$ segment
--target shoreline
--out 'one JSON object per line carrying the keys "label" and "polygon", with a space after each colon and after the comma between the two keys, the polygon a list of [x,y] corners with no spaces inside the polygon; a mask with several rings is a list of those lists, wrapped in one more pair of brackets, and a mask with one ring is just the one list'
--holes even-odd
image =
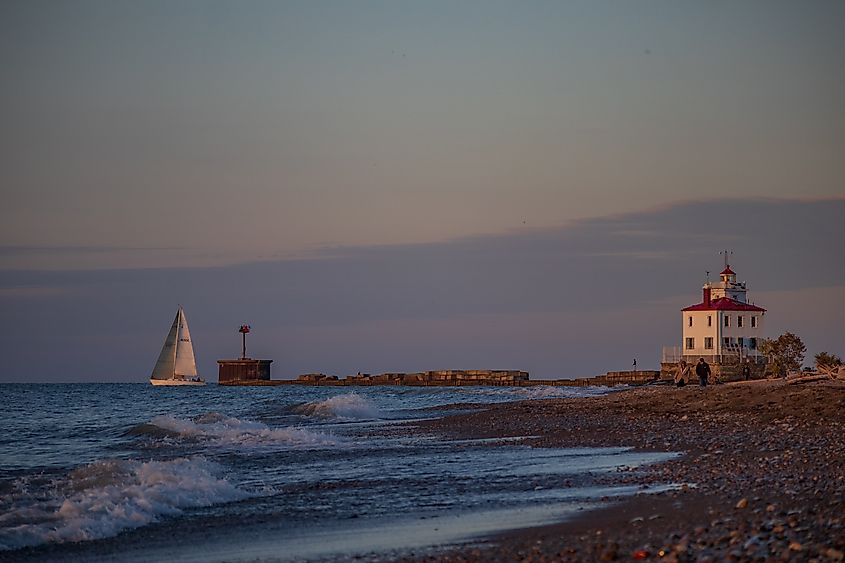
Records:
{"label": "shoreline", "polygon": [[536,400],[491,405],[480,411],[419,422],[419,430],[455,439],[539,436],[523,442],[536,447],[629,446],[642,450],[684,452],[680,458],[608,478],[615,483],[650,484],[671,482],[694,484],[677,490],[632,497],[588,512],[570,521],[496,534],[423,559],[462,561],[551,561],[615,560],[704,561],[738,560],[843,561],[845,552],[845,383],[816,381],[792,386],[783,381],[758,380],[706,387],[641,387],[589,398]]}
{"label": "shoreline", "polygon": [[[531,399],[499,403],[467,403],[424,407],[437,413],[439,418],[418,418],[384,426],[360,428],[364,436],[422,436],[445,440],[490,439],[487,471],[517,470],[530,461],[523,453],[506,455],[497,445],[515,443],[533,446],[542,455],[542,448],[621,447],[638,452],[671,452],[681,455],[653,465],[620,465],[613,472],[593,471],[572,482],[576,489],[585,482],[610,489],[624,485],[634,496],[595,492],[577,512],[550,514],[516,530],[511,519],[494,531],[489,525],[472,527],[466,516],[485,524],[483,512],[450,514],[430,513],[424,526],[440,528],[441,534],[414,543],[420,537],[403,535],[415,532],[388,515],[381,520],[355,520],[335,533],[338,543],[353,529],[355,560],[545,561],[626,560],[694,561],[755,560],[835,561],[845,559],[845,439],[845,382],[810,382],[794,385],[781,381],[749,381],[702,388],[657,386],[619,389],[591,397]],[[204,524],[202,520],[189,520],[184,528],[193,543],[207,544],[205,550],[189,552],[171,541],[166,521],[95,541],[28,548],[13,553],[0,551],[0,560],[56,561],[125,559],[138,561],[190,555],[196,560],[289,560],[284,554],[286,539],[272,531],[285,529],[271,520],[247,520],[237,527]],[[332,556],[313,555],[314,560],[351,560],[354,554]],[[525,491],[544,489],[550,484],[542,480],[529,484]],[[367,552],[365,533],[373,532],[373,551]],[[550,486],[565,491],[571,484],[560,479]],[[392,541],[383,551],[376,546],[386,537]],[[480,467],[473,465],[465,475],[477,474]],[[662,486],[675,484],[680,489],[664,490]],[[432,458],[429,465],[436,471],[437,459]],[[549,476],[561,472],[553,465]]]}

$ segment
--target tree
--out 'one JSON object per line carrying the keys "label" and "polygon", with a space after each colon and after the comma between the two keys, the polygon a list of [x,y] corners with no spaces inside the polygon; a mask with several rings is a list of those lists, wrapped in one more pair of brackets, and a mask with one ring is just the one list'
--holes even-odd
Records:
{"label": "tree", "polygon": [[800,338],[793,333],[787,332],[774,339],[763,339],[759,345],[760,352],[767,356],[769,360],[767,371],[776,376],[784,377],[790,370],[800,370],[806,351],[806,347]]}
{"label": "tree", "polygon": [[826,352],[820,352],[814,356],[816,368],[818,369],[822,367],[830,368],[839,366],[843,364],[842,360],[838,356],[834,354],[830,354]]}

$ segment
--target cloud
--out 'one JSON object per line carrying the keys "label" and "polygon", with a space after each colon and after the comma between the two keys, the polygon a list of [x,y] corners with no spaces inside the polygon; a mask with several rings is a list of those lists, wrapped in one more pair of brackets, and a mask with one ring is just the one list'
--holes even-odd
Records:
{"label": "cloud", "polygon": [[[543,376],[591,374],[629,364],[637,355],[640,365],[656,365],[661,345],[678,344],[681,307],[697,302],[708,269],[712,278],[722,267],[719,250],[732,249],[732,266],[749,285],[751,298],[770,310],[768,327],[778,327],[780,303],[765,303],[764,295],[809,295],[824,287],[837,295],[845,277],[840,244],[845,238],[845,198],[819,201],[734,199],[686,202],[642,212],[580,220],[559,228],[460,239],[442,243],[333,248],[304,259],[241,264],[228,267],[0,272],[0,288],[59,288],[63,291],[36,300],[12,293],[1,304],[6,322],[0,338],[0,352],[8,362],[3,378],[22,378],[36,361],[47,379],[110,378],[142,381],[154,361],[177,303],[187,307],[202,371],[213,379],[216,358],[237,354],[236,327],[249,321],[256,329],[250,338],[256,352],[275,359],[276,374],[290,376],[306,371],[345,372],[444,367],[526,367]],[[816,322],[809,307],[806,313],[790,309],[790,330],[818,340],[825,331],[834,332],[829,315]],[[845,299],[825,305],[845,319]]]}
{"label": "cloud", "polygon": [[136,247],[104,246],[95,246],[73,245],[62,246],[56,245],[0,245],[0,256],[64,253],[73,254],[81,254],[123,252],[151,251],[158,250],[175,250],[178,248]]}
{"label": "cloud", "polygon": [[98,245],[0,245],[0,270],[53,270],[60,271],[90,269],[168,267],[178,267],[186,263],[208,265],[219,262],[220,258],[207,251],[178,247],[142,247]]}
{"label": "cloud", "polygon": [[0,288],[0,300],[7,299],[35,299],[53,297],[64,295],[68,293],[67,289],[62,287],[19,286],[21,287],[4,287]]}

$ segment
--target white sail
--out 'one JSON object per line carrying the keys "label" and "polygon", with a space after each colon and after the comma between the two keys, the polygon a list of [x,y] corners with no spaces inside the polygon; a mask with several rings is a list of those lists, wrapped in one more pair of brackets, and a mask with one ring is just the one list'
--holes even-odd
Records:
{"label": "white sail", "polygon": [[176,350],[173,374],[177,377],[188,377],[192,378],[197,376],[197,371],[191,338],[186,318],[183,309],[180,307],[177,317],[179,324],[178,337],[176,341]]}
{"label": "white sail", "polygon": [[176,361],[178,330],[180,318],[182,312],[181,306],[177,313],[170,330],[166,338],[160,354],[152,373],[151,378],[157,380],[172,379],[174,375],[174,369]]}
{"label": "white sail", "polygon": [[150,382],[155,386],[186,385],[205,385],[204,381],[198,377],[191,338],[184,312],[180,305],[150,378]]}

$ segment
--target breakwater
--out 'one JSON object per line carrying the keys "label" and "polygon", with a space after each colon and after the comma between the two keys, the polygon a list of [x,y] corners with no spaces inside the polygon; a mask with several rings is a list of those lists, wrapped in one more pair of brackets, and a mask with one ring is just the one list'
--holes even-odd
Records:
{"label": "breakwater", "polygon": [[570,379],[540,380],[531,380],[528,372],[516,370],[436,370],[424,372],[408,373],[361,374],[351,375],[344,378],[319,373],[303,374],[294,379],[267,380],[234,380],[220,381],[219,385],[234,386],[267,386],[290,385],[327,386],[379,386],[383,385],[412,386],[535,386],[541,385],[582,387],[597,386],[635,385],[648,383],[659,379],[660,372],[655,370],[613,371],[600,376]]}

